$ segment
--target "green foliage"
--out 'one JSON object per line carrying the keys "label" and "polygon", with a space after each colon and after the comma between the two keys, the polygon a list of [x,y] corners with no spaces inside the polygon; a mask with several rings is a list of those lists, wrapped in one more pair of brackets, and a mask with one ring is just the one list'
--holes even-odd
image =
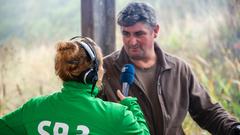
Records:
{"label": "green foliage", "polygon": [[[194,62],[194,60],[193,60],[192,64],[197,75],[199,79],[203,84],[204,86],[208,88],[208,91],[215,102],[217,101],[226,109],[232,114],[236,116],[238,118],[240,118],[239,112],[240,106],[240,86],[239,75],[239,71],[232,69],[233,68],[239,68],[240,63],[237,60],[235,63],[231,63],[235,65],[230,65],[228,61],[226,61],[219,60],[219,62],[221,61],[221,66],[213,64],[209,62],[209,66],[207,67],[198,62]],[[230,67],[233,66],[235,67]]]}

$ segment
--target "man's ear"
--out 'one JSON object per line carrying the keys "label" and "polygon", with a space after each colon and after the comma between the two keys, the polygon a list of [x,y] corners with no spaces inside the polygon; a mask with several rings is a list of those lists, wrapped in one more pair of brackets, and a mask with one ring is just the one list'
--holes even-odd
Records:
{"label": "man's ear", "polygon": [[157,24],[154,29],[154,38],[156,38],[160,30],[160,26]]}

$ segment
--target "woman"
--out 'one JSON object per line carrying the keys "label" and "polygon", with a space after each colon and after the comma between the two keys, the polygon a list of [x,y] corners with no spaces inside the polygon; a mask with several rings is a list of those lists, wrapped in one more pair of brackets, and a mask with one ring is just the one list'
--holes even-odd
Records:
{"label": "woman", "polygon": [[57,43],[57,50],[55,60],[55,67],[56,75],[58,75],[63,82],[63,87],[60,92],[57,92],[47,96],[43,96],[31,99],[19,108],[13,112],[4,116],[0,120],[0,135],[19,134],[17,135],[26,134],[34,135],[36,134],[47,135],[51,134],[58,135],[73,135],[71,134],[86,135],[90,134],[93,135],[134,135],[139,134],[144,135],[149,134],[146,122],[139,106],[136,98],[128,97],[125,98],[118,89],[117,94],[120,100],[120,104],[102,101],[101,99],[95,97],[98,92],[98,89],[101,85],[101,80],[103,75],[102,54],[100,49],[90,38],[73,37],[70,41],[65,41]]}

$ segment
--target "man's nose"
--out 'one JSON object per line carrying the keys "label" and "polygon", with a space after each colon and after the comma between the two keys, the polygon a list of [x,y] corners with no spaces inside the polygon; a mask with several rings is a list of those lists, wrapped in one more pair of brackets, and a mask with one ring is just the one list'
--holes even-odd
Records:
{"label": "man's nose", "polygon": [[129,37],[128,44],[131,45],[136,45],[137,44],[137,40],[134,36],[130,36],[132,37]]}

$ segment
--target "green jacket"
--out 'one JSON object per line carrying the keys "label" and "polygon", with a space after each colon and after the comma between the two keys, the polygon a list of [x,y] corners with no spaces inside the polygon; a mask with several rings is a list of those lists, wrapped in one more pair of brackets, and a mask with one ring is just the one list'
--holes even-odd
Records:
{"label": "green jacket", "polygon": [[44,134],[45,135],[51,134],[76,135],[88,135],[86,134],[95,135],[148,135],[150,134],[145,120],[142,112],[137,102],[137,98],[126,98],[120,102],[121,104],[103,101],[95,96],[98,90],[96,87],[92,97],[91,92],[92,85],[86,85],[76,82],[64,82],[63,87],[61,91],[48,96],[37,97],[30,100],[22,106],[15,111],[1,118],[0,119],[0,135],[9,135],[14,134],[21,135],[25,134],[34,135]]}

